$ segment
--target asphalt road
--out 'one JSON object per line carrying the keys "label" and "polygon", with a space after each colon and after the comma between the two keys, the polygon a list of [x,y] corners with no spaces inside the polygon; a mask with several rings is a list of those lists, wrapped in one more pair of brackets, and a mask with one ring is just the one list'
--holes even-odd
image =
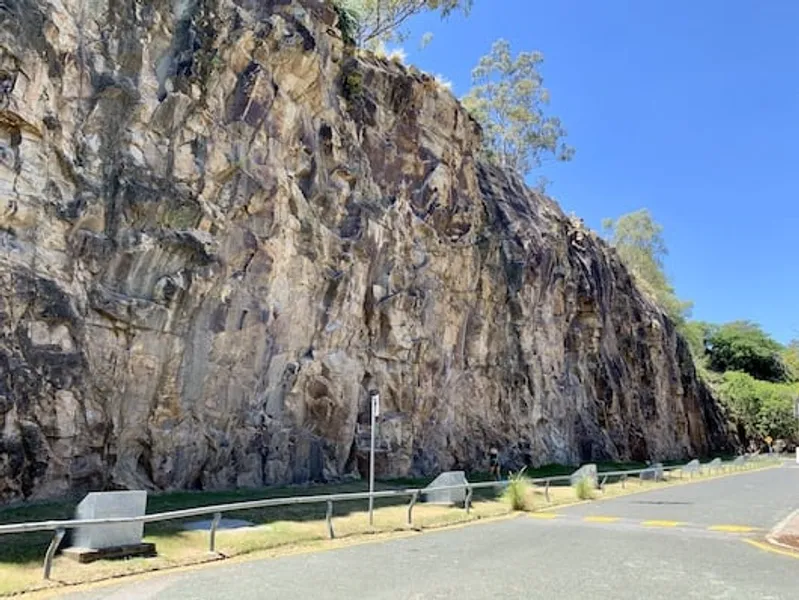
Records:
{"label": "asphalt road", "polygon": [[[745,542],[760,534],[734,534],[707,530],[714,523],[736,523],[768,528],[799,505],[799,469],[780,468],[564,509],[550,520],[526,517],[311,554],[217,566],[195,571],[155,576],[149,579],[69,596],[72,600],[227,599],[243,600],[269,598],[350,600],[355,599],[400,600],[423,599],[542,598],[609,600],[694,598],[795,600],[799,595],[799,563],[796,558],[768,552]],[[645,519],[665,519],[690,522],[702,527],[650,527],[639,522]],[[615,515],[624,519],[602,521],[597,515]]]}
{"label": "asphalt road", "polygon": [[[745,525],[769,529],[799,507],[799,467],[790,466],[786,463],[782,468],[743,473],[704,482],[700,482],[658,490],[644,494],[637,494],[591,504],[577,506],[561,511],[569,515],[606,515],[637,519],[661,519],[708,525],[723,524]],[[636,484],[634,480],[628,483],[634,490]]]}

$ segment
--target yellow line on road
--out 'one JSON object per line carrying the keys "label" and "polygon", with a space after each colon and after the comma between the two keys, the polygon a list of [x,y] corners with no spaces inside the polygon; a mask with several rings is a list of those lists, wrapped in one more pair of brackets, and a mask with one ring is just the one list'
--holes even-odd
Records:
{"label": "yellow line on road", "polygon": [[744,533],[748,532],[757,531],[758,528],[749,526],[733,525],[723,525],[714,525],[707,528],[712,531],[716,531],[732,533]]}
{"label": "yellow line on road", "polygon": [[641,525],[651,527],[677,527],[680,523],[679,521],[657,520],[646,520],[641,523]]}
{"label": "yellow line on road", "polygon": [[770,544],[749,539],[741,540],[759,549],[769,552],[781,555],[790,557],[795,559],[799,559],[799,553],[792,552],[788,550],[779,549],[774,547]]}
{"label": "yellow line on road", "polygon": [[557,513],[545,512],[535,513],[535,512],[528,515],[530,518],[541,519],[553,519],[559,516]]}
{"label": "yellow line on road", "polygon": [[602,516],[588,516],[583,518],[583,521],[587,522],[602,523],[612,523],[620,520],[620,517]]}

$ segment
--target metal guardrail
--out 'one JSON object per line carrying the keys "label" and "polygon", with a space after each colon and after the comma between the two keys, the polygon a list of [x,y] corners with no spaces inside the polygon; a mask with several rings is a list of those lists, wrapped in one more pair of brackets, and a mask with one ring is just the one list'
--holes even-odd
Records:
{"label": "metal guardrail", "polygon": [[[502,480],[432,488],[428,490],[421,488],[335,494],[265,499],[215,505],[157,513],[136,517],[121,517],[75,520],[57,520],[0,525],[0,535],[28,533],[42,531],[55,531],[54,535],[45,555],[43,578],[49,580],[55,554],[67,530],[86,526],[131,523],[150,523],[209,515],[213,515],[209,535],[209,551],[215,553],[216,534],[223,513],[252,509],[303,504],[326,503],[326,524],[329,538],[333,539],[335,535],[332,520],[334,502],[362,500],[410,496],[407,512],[407,525],[413,526],[413,509],[421,496],[430,491],[466,490],[464,505],[465,513],[470,514],[474,490],[506,487],[510,480]],[[610,478],[619,478],[623,488],[631,476],[638,476],[641,485],[644,480],[640,474],[661,471],[665,473],[678,471],[681,479],[684,465],[656,468],[650,467],[632,470],[598,472],[603,481],[597,482],[601,490]],[[536,478],[529,478],[530,483],[544,488],[545,500],[550,503],[549,487],[554,483],[570,482],[572,475]],[[730,462],[712,466],[708,463],[699,466],[700,472],[702,468],[711,470],[728,471],[751,464],[751,460],[743,465]]]}

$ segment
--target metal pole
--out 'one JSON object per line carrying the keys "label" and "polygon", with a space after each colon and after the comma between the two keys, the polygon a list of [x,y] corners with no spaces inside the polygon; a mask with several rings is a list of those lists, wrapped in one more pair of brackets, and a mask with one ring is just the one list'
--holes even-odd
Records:
{"label": "metal pole", "polygon": [[52,567],[52,562],[55,554],[65,535],[65,529],[61,528],[57,528],[55,533],[47,550],[45,558],[43,573],[43,580],[49,580]]}
{"label": "metal pole", "polygon": [[412,526],[413,522],[412,521],[412,513],[414,506],[418,500],[419,492],[417,489],[413,494],[410,502],[408,507],[407,516],[407,522],[408,526]]}
{"label": "metal pole", "polygon": [[326,520],[328,535],[329,539],[334,539],[335,537],[332,520],[333,512],[333,502],[330,500],[327,501]]}
{"label": "metal pole", "polygon": [[371,392],[370,397],[371,429],[370,434],[370,455],[369,478],[369,490],[370,494],[369,501],[369,523],[370,527],[373,526],[373,519],[374,499],[373,495],[374,491],[374,473],[375,451],[375,425],[376,421],[375,406],[378,396],[377,392]]}
{"label": "metal pole", "polygon": [[470,514],[473,491],[473,490],[471,486],[469,486],[467,490],[466,496],[465,499],[465,505],[466,515]]}
{"label": "metal pole", "polygon": [[215,553],[215,542],[217,529],[219,524],[222,517],[221,513],[218,512],[214,514],[212,521],[210,529],[209,548],[209,553]]}

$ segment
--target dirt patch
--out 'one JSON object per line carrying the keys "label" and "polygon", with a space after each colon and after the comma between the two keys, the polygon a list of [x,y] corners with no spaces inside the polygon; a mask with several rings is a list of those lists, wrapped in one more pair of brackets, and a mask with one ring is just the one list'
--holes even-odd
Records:
{"label": "dirt patch", "polygon": [[767,539],[770,543],[790,548],[799,551],[799,510],[797,510],[786,519],[775,527],[767,537]]}
{"label": "dirt patch", "polygon": [[789,546],[795,550],[799,550],[799,535],[785,535],[773,538],[782,545]]}

